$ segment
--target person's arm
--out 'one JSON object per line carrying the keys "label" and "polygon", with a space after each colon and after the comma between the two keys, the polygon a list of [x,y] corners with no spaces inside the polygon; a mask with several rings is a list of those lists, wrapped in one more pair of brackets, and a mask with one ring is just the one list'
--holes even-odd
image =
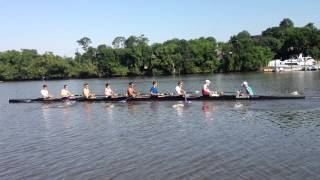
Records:
{"label": "person's arm", "polygon": [[117,97],[116,93],[112,90],[111,91],[111,96],[113,97]]}
{"label": "person's arm", "polygon": [[186,95],[186,91],[182,89],[182,86],[180,91],[181,95],[185,95],[184,96]]}
{"label": "person's arm", "polygon": [[134,96],[137,96],[138,94],[137,90],[133,88],[133,92]]}
{"label": "person's arm", "polygon": [[153,96],[157,95],[158,94],[153,93],[153,88],[151,88],[150,91],[150,95]]}
{"label": "person's arm", "polygon": [[51,94],[48,92],[47,93],[47,98],[52,98]]}
{"label": "person's arm", "polygon": [[246,87],[245,90],[245,94],[249,96],[251,95],[251,93],[249,87]]}
{"label": "person's arm", "polygon": [[246,95],[247,93],[247,92],[246,88],[242,87],[240,91],[240,95]]}

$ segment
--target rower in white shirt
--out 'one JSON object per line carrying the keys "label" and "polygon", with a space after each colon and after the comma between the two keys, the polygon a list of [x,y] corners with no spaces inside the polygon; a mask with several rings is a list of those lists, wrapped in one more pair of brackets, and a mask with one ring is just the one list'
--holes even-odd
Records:
{"label": "rower in white shirt", "polygon": [[48,88],[46,84],[44,84],[42,90],[40,92],[43,98],[45,99],[49,99],[53,97],[53,96],[50,95],[48,91]]}
{"label": "rower in white shirt", "polygon": [[175,89],[175,95],[180,96],[184,96],[185,95],[185,91],[182,89],[183,85],[183,81],[178,81],[177,85]]}

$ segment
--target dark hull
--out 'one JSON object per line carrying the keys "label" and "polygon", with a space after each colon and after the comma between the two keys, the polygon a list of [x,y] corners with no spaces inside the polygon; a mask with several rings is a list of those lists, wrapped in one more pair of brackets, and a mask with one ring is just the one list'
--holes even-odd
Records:
{"label": "dark hull", "polygon": [[[99,97],[95,99],[88,99],[81,97],[70,100],[66,100],[61,98],[51,99],[35,98],[37,99],[9,99],[9,103],[24,103],[41,102],[45,103],[58,102],[70,101],[85,102],[111,102],[132,101],[185,101],[185,97],[170,96],[166,96],[164,97],[152,98],[148,97],[130,98],[126,97],[108,98],[103,97]],[[240,100],[279,100],[288,99],[286,100],[295,99],[305,99],[305,96],[255,96],[248,98],[238,98],[234,95],[222,95],[224,96],[214,97],[188,97],[187,100],[190,101],[209,101]]]}

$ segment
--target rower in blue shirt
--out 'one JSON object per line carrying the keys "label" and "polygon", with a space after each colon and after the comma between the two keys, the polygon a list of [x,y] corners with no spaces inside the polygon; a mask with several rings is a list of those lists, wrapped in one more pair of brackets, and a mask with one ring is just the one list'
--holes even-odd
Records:
{"label": "rower in blue shirt", "polygon": [[152,85],[153,85],[150,89],[150,96],[156,98],[157,98],[159,94],[157,88],[158,83],[155,81],[153,81]]}

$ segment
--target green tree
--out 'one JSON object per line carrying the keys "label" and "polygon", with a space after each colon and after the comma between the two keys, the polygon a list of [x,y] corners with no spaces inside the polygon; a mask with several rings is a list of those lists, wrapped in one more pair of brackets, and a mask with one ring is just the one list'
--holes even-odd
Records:
{"label": "green tree", "polygon": [[294,24],[292,20],[288,18],[286,18],[282,20],[279,25],[280,28],[293,28],[294,26]]}
{"label": "green tree", "polygon": [[91,43],[92,43],[91,39],[87,37],[84,37],[77,41],[77,42],[81,47],[84,51],[86,51]]}
{"label": "green tree", "polygon": [[125,46],[126,38],[124,37],[118,36],[120,37],[116,37],[113,41],[112,44],[114,48],[124,48]]}

